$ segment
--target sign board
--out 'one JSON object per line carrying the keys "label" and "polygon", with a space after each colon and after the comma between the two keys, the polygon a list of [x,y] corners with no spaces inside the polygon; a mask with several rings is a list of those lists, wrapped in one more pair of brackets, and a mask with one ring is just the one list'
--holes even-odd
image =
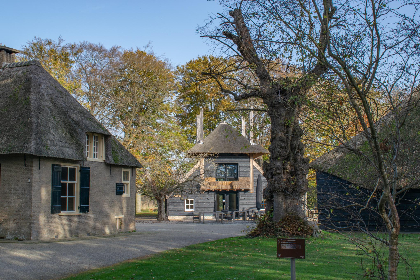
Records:
{"label": "sign board", "polygon": [[124,193],[124,183],[116,183],[116,195],[123,195]]}
{"label": "sign board", "polygon": [[280,258],[292,258],[305,259],[305,239],[290,239],[278,238],[277,241],[277,257]]}

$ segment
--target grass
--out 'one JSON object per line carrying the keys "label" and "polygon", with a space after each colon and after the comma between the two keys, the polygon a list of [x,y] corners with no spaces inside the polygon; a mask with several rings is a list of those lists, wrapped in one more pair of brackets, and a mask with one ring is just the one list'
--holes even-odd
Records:
{"label": "grass", "polygon": [[136,217],[151,218],[157,218],[157,211],[141,211],[140,213],[136,213]]}
{"label": "grass", "polygon": [[[290,279],[290,259],[276,259],[276,238],[249,238],[241,237],[226,239],[194,245],[185,248],[167,251],[145,259],[133,260],[102,269],[90,271],[69,279],[216,279]],[[296,259],[296,271],[297,279],[337,279],[363,279],[366,268],[362,268],[361,264],[367,264],[371,268],[371,263],[365,255],[359,255],[356,247],[350,243],[347,237],[339,234],[326,233],[320,238],[307,238],[306,243],[306,259]],[[400,250],[402,255],[408,260],[418,279],[420,275],[420,235],[416,234],[401,235]],[[399,279],[414,279],[413,272],[402,260],[399,267]],[[406,271],[412,274],[408,277]]]}

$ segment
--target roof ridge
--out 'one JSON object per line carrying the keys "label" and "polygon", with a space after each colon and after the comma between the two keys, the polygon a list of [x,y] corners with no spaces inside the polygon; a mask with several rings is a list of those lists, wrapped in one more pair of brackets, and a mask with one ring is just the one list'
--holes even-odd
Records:
{"label": "roof ridge", "polygon": [[27,61],[11,63],[3,63],[2,67],[1,67],[2,69],[9,68],[22,67],[27,66],[34,65],[42,67],[40,62],[37,60],[31,60]]}

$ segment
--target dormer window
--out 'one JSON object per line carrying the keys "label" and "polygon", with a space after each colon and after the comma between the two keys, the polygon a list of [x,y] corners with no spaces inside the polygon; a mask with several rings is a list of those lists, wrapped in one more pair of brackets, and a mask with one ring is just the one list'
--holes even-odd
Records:
{"label": "dormer window", "polygon": [[96,161],[104,161],[105,157],[105,145],[104,136],[100,134],[92,133],[87,133],[86,136],[86,156],[87,160]]}

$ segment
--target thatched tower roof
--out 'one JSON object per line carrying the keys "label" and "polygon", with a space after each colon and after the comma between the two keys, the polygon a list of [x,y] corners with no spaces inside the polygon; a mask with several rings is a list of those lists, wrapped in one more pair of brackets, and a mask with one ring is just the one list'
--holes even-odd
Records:
{"label": "thatched tower roof", "polygon": [[249,142],[247,138],[243,136],[239,133],[232,127],[228,124],[222,123],[212,132],[204,139],[202,144],[198,143],[188,151],[188,155],[192,156],[202,154],[223,154],[227,153],[240,154],[251,154],[255,157],[270,153],[266,149],[259,145],[253,145]]}
{"label": "thatched tower roof", "polygon": [[[420,160],[420,107],[416,107],[418,99],[416,98],[407,105],[407,103],[400,107],[400,113],[408,113],[400,133],[401,140],[397,141],[395,133],[395,121],[392,113],[387,114],[376,123],[380,147],[386,167],[386,172],[392,177],[394,173],[394,166],[397,167],[398,177],[398,188],[402,188],[411,185],[415,188],[420,188],[418,181],[420,177],[420,170],[418,167]],[[375,166],[375,162],[372,155],[366,138],[364,134],[360,133],[345,143],[318,158],[310,163],[310,167],[316,170],[328,173],[348,181],[356,185],[371,189],[375,187],[378,182],[379,177]],[[393,156],[394,143],[399,143],[398,157],[394,165],[392,164]],[[359,150],[365,155],[373,161],[370,162],[364,157],[359,156],[346,147]]]}
{"label": "thatched tower roof", "polygon": [[38,156],[78,160],[85,160],[84,152],[86,137],[86,133],[97,133],[105,135],[106,147],[105,163],[127,166],[140,167],[140,163],[74,98],[36,61],[25,62],[5,64],[0,71],[0,154],[29,154]]}

